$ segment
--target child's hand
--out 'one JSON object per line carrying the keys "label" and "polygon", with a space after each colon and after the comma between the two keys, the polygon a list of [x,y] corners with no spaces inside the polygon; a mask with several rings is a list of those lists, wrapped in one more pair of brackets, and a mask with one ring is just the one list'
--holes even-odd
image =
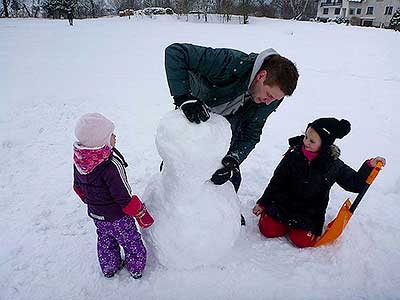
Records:
{"label": "child's hand", "polygon": [[381,157],[378,156],[378,157],[373,158],[369,160],[369,164],[371,167],[375,167],[376,166],[378,161],[381,161],[384,167],[386,163],[386,162],[385,158]]}
{"label": "child's hand", "polygon": [[265,209],[260,205],[258,204],[256,204],[253,209],[253,214],[255,214],[257,216],[264,212]]}

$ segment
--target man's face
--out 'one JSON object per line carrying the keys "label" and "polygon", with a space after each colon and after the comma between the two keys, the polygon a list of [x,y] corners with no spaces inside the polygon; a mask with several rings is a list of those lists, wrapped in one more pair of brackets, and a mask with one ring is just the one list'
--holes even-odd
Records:
{"label": "man's face", "polygon": [[264,103],[267,105],[271,104],[273,101],[277,100],[282,99],[285,95],[280,88],[276,85],[272,86],[268,84],[263,84],[267,76],[267,71],[263,70],[257,74],[250,87],[250,93],[252,94],[253,98],[256,103]]}

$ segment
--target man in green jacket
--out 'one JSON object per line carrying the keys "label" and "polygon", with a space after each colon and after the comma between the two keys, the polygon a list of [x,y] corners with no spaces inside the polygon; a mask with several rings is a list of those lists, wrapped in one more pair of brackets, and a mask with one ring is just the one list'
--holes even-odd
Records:
{"label": "man in green jacket", "polygon": [[285,96],[291,96],[297,86],[298,74],[296,66],[288,59],[279,55],[274,49],[270,48],[258,54],[254,53],[247,54],[237,50],[224,48],[216,49],[189,44],[174,43],[165,49],[165,68],[170,92],[174,99],[174,104],[181,109],[189,121],[199,124],[208,120],[210,111],[224,116],[231,123],[232,137],[229,151],[222,160],[222,167],[213,174],[211,181],[215,184],[220,185],[230,180],[237,191],[241,182],[241,178],[239,166],[246,158],[260,140],[262,130],[267,118],[279,105]]}

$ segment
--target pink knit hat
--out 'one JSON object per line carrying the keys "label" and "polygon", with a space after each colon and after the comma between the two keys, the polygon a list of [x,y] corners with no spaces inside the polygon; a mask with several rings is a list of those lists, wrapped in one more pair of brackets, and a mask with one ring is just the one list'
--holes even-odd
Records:
{"label": "pink knit hat", "polygon": [[83,146],[91,148],[100,147],[104,145],[110,145],[111,136],[115,128],[113,122],[109,120],[99,113],[89,113],[80,117],[80,118],[77,122],[75,130],[75,135],[79,143]]}

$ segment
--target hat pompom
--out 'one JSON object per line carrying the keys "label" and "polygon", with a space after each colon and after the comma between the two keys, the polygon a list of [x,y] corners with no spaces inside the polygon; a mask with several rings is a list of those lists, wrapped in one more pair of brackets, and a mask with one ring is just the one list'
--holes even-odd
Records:
{"label": "hat pompom", "polygon": [[344,119],[343,119],[341,120],[340,120],[337,128],[336,137],[340,139],[347,135],[350,131],[351,130],[351,126],[350,122]]}
{"label": "hat pompom", "polygon": [[336,138],[342,138],[349,133],[351,129],[351,125],[349,121],[343,119],[339,121],[338,119],[331,117],[327,117],[323,118],[320,118],[314,121],[307,126],[311,127],[317,132],[321,139],[322,147],[326,148],[334,143]]}

